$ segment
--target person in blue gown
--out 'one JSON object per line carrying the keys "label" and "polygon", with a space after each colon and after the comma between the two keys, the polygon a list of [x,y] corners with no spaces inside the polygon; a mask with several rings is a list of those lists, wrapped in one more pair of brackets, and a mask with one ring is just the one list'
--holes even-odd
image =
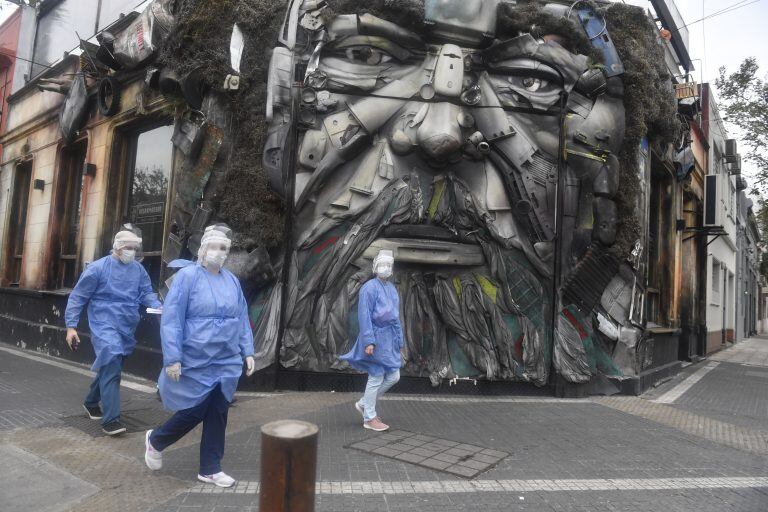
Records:
{"label": "person in blue gown", "polygon": [[394,259],[392,251],[381,250],[373,261],[373,270],[375,277],[364,284],[359,293],[358,308],[359,333],[353,348],[339,359],[347,362],[355,369],[368,374],[365,392],[362,398],[353,405],[362,416],[364,428],[376,431],[384,431],[390,428],[377,414],[376,409],[377,400],[399,381],[403,343],[403,332],[400,319],[399,300],[397,289],[389,280],[392,274]]}
{"label": "person in blue gown", "polygon": [[237,277],[223,267],[231,245],[229,228],[220,224],[207,227],[202,237],[197,263],[175,261],[170,266],[184,266],[175,275],[164,304],[161,323],[161,334],[164,370],[160,373],[159,382],[160,395],[165,408],[176,413],[165,423],[156,429],[147,431],[145,438],[145,462],[150,469],[159,470],[162,466],[162,452],[202,421],[203,429],[200,450],[199,480],[222,487],[231,487],[236,481],[220,469],[224,451],[228,409],[233,398],[245,361],[249,377],[255,369],[253,336],[246,302]]}
{"label": "person in blue gown", "polygon": [[95,359],[91,369],[97,373],[84,402],[84,407],[90,419],[100,419],[103,431],[109,435],[116,435],[125,432],[126,428],[120,421],[120,378],[124,358],[132,353],[136,343],[134,334],[139,321],[139,305],[160,309],[161,304],[153,291],[150,279],[145,269],[136,259],[141,253],[142,239],[130,229],[123,229],[114,236],[112,253],[88,265],[81,275],[69,297],[65,313],[65,321],[67,329],[66,340],[71,350],[76,350],[80,340],[76,329],[82,312],[86,307]]}

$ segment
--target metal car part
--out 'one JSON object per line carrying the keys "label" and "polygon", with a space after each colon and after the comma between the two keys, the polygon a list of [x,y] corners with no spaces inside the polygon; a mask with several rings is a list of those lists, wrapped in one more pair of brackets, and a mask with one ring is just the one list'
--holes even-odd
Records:
{"label": "metal car part", "polygon": [[425,22],[431,29],[432,36],[449,42],[472,47],[493,39],[495,35],[497,24],[498,8],[501,2],[500,0],[464,0],[460,2],[446,2],[442,0],[426,0],[424,5],[425,11]]}
{"label": "metal car part", "polygon": [[60,111],[59,118],[59,125],[61,134],[65,144],[69,144],[73,142],[88,117],[88,95],[84,72],[77,72],[74,77],[71,86],[68,90]]}
{"label": "metal car part", "polygon": [[175,0],[153,0],[131,24],[117,35],[111,43],[111,53],[115,60],[124,68],[133,68],[148,60],[168,37],[175,23],[175,17],[172,13]]}
{"label": "metal car part", "polygon": [[345,50],[359,47],[368,48],[375,48],[383,51],[401,62],[413,57],[413,53],[407,49],[386,38],[378,36],[360,35],[353,35],[327,44],[323,47],[325,51],[330,52],[336,51],[341,52]]}
{"label": "metal car part", "polygon": [[196,113],[190,112],[175,124],[172,139],[173,144],[188,158],[195,159],[199,153],[205,136],[207,123],[201,113]]}
{"label": "metal car part", "polygon": [[204,230],[213,214],[213,210],[209,207],[204,205],[198,205],[194,212],[194,213],[188,227],[189,232],[193,233],[200,232]]}
{"label": "metal car part", "polygon": [[448,98],[454,98],[459,96],[462,91],[463,85],[464,69],[463,56],[461,48],[452,44],[446,44],[441,47],[434,72],[432,84],[436,93]]}
{"label": "metal car part", "polygon": [[292,79],[292,69],[293,55],[291,51],[285,48],[276,47],[273,51],[269,66],[269,71],[267,85],[266,118],[267,122],[272,122],[274,118],[274,114],[275,110],[280,109],[284,110],[289,109],[290,103],[290,94]]}
{"label": "metal car part", "polygon": [[570,92],[580,77],[589,67],[589,62],[586,56],[572,54],[560,45],[555,45],[537,41],[531,34],[526,34],[501,42],[482,51],[481,55],[491,68],[497,66],[504,61],[512,61],[518,59],[533,59],[541,62],[556,70],[561,77],[561,82],[564,90]]}
{"label": "metal car part", "polygon": [[614,321],[623,325],[627,323],[629,319],[629,311],[631,303],[633,282],[626,279],[622,273],[616,274],[606,287],[602,295],[600,302],[601,306]]}
{"label": "metal car part", "polygon": [[430,265],[481,266],[485,261],[481,248],[476,245],[463,244],[452,242],[412,239],[385,239],[381,238],[374,241],[363,253],[363,258],[372,260],[380,250],[392,250],[396,261],[402,263],[424,264],[428,261]]}
{"label": "metal car part", "polygon": [[576,383],[583,383],[589,381],[592,375],[587,362],[587,355],[579,331],[562,312],[557,318],[557,325],[554,332],[553,363],[559,374],[569,382]]}
{"label": "metal car part", "polygon": [[593,207],[594,223],[592,235],[593,239],[608,247],[614,244],[616,239],[618,219],[618,213],[616,204],[614,200],[604,197],[596,197],[593,201]]}
{"label": "metal car part", "polygon": [[603,93],[607,90],[607,81],[603,68],[590,68],[582,74],[575,86],[575,90],[584,95],[593,98]]}
{"label": "metal car part", "polygon": [[315,169],[325,154],[327,146],[329,142],[328,136],[326,130],[308,130],[305,133],[300,146],[298,163],[304,167],[310,169]]}
{"label": "metal car part", "polygon": [[609,197],[613,197],[617,194],[619,185],[619,167],[618,158],[614,155],[609,155],[607,163],[602,167],[595,177],[593,183],[593,191],[595,195]]}
{"label": "metal car part", "polygon": [[278,36],[278,40],[289,50],[293,50],[296,44],[297,32],[299,21],[299,13],[302,6],[303,0],[289,0],[289,4],[287,9],[282,28]]}
{"label": "metal car part", "polygon": [[245,43],[243,34],[236,22],[233,26],[230,42],[230,65],[232,69],[236,74],[241,74],[240,66],[244,49]]}
{"label": "metal car part", "polygon": [[580,2],[574,10],[593,46],[602,52],[607,76],[611,77],[623,74],[625,70],[623,64],[610,35],[606,29],[606,22],[603,16],[597,12],[593,5],[585,2]]}
{"label": "metal car part", "polygon": [[327,27],[330,41],[355,36],[374,36],[388,39],[392,42],[411,48],[419,48],[425,46],[420,36],[391,22],[366,13],[359,15],[354,14],[348,15],[336,15]]}
{"label": "metal car part", "polygon": [[612,354],[612,358],[615,364],[621,369],[623,374],[627,376],[637,375],[639,371],[638,365],[639,353],[638,348],[643,338],[643,334],[642,330],[636,327],[628,325],[621,325],[619,328],[619,336]]}
{"label": "metal car part", "polygon": [[600,313],[595,316],[597,316],[598,326],[598,330],[610,339],[616,341],[619,337],[619,327],[611,320],[607,318]]}
{"label": "metal car part", "polygon": [[475,110],[474,114],[478,129],[485,135],[491,146],[490,157],[496,167],[505,170],[505,180],[508,186],[514,212],[523,224],[531,243],[548,242],[554,238],[554,221],[552,215],[554,196],[554,184],[556,180],[556,164],[548,160],[538,150],[531,138],[519,124],[503,110],[491,85],[488,75],[484,73],[478,82],[483,94],[484,106]]}
{"label": "metal car part", "polygon": [[591,311],[600,300],[606,287],[617,273],[619,265],[614,256],[596,247],[591,247],[566,278],[562,287],[563,301],[565,305],[573,304],[577,306],[583,311]]}
{"label": "metal car part", "polygon": [[461,108],[453,103],[439,102],[429,105],[428,111],[417,132],[417,142],[428,157],[437,161],[443,161],[459,150],[463,142],[460,127],[457,120]]}

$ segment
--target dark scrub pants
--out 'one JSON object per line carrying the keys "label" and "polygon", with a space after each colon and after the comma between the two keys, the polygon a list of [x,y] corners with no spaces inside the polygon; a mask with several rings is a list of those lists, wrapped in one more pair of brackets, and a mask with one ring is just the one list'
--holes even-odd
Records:
{"label": "dark scrub pants", "polygon": [[193,407],[176,412],[168,421],[158,428],[153,430],[149,439],[152,447],[161,452],[184,436],[201,422],[204,424],[200,446],[200,475],[211,475],[221,471],[221,461],[223,457],[225,448],[225,434],[227,422],[229,403],[222,393],[218,383],[202,402]]}
{"label": "dark scrub pants", "polygon": [[89,391],[84,402],[87,407],[98,407],[100,402],[103,416],[101,421],[102,425],[106,425],[112,422],[120,419],[120,389],[121,375],[123,360],[123,356],[114,356],[110,362],[99,368],[96,376],[90,386]]}

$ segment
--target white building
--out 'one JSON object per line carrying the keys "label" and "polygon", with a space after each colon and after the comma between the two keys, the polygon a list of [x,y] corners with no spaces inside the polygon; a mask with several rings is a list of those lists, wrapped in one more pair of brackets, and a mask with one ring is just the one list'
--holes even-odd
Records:
{"label": "white building", "polygon": [[705,226],[710,228],[707,251],[707,335],[706,352],[710,353],[719,350],[724,344],[735,340],[736,315],[737,223],[737,198],[736,177],[731,172],[738,164],[725,162],[734,159],[730,155],[732,147],[726,147],[727,134],[717,107],[715,98],[709,84],[702,84],[702,123],[709,147],[708,152],[708,173],[706,180]]}

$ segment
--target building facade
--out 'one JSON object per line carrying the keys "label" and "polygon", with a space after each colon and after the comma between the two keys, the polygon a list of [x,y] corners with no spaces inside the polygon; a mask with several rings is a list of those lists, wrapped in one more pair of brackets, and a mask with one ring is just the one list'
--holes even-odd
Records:
{"label": "building facade", "polygon": [[740,342],[757,333],[758,303],[760,299],[760,266],[761,254],[760,243],[761,239],[756,219],[753,210],[753,201],[746,197],[745,191],[747,187],[746,179],[738,176],[737,183],[739,208],[738,223],[738,259],[737,272],[738,280],[736,313],[737,317],[735,342]]}
{"label": "building facade", "polygon": [[[107,113],[99,104],[99,85],[105,70],[89,69],[89,57],[78,42],[75,32],[86,38],[105,29],[116,35],[130,29],[143,7],[135,8],[137,2],[101,0],[99,10],[76,1],[40,2],[38,9],[20,7],[18,15],[34,20],[33,30],[21,34],[18,51],[32,55],[22,70],[17,65],[13,89],[3,121],[0,208],[0,274],[3,329],[16,344],[85,361],[91,357],[89,343],[77,354],[64,354],[62,320],[67,296],[85,265],[109,253],[112,235],[123,222],[131,222],[143,229],[145,264],[156,286],[160,279],[160,258],[164,239],[175,154],[171,140],[175,112],[163,96],[146,86],[146,69],[111,73],[112,82],[120,85],[107,100],[115,101]],[[158,353],[157,322],[144,318],[138,332],[139,347],[133,370],[145,375],[153,374],[161,363],[153,355]],[[79,125],[65,134],[66,116],[81,116]]]}
{"label": "building facade", "polygon": [[733,159],[730,155],[726,156],[728,135],[722,121],[712,89],[709,84],[702,84],[702,127],[709,145],[708,159],[707,198],[709,211],[705,211],[705,225],[710,231],[707,246],[707,337],[706,350],[707,354],[719,350],[727,344],[735,341],[737,298],[736,268],[737,264],[737,219],[738,213],[736,175],[731,172],[731,167],[735,164],[725,161]]}
{"label": "building facade", "polygon": [[[707,86],[689,88],[685,76],[692,69],[678,14],[668,4],[655,5],[667,72],[660,88],[671,87],[668,76],[675,76],[678,116],[684,118],[679,137],[668,133],[663,143],[638,142],[636,162],[622,175],[637,180],[635,212],[621,213],[636,228],[623,254],[610,248],[617,243],[616,177],[594,185],[595,177],[619,174],[619,142],[624,133],[620,62],[613,62],[614,76],[582,69],[587,57],[567,51],[550,64],[572,66],[586,77],[566,108],[573,110],[565,148],[569,159],[558,163],[557,141],[546,135],[563,125],[547,125],[537,113],[555,98],[537,75],[507,102],[529,102],[506,120],[518,127],[490,142],[502,146],[518,133],[540,126],[528,139],[541,147],[527,150],[531,201],[516,199],[516,210],[500,191],[523,194],[505,181],[493,182],[489,169],[510,164],[508,159],[485,161],[482,135],[462,161],[488,177],[478,181],[440,181],[428,161],[418,168],[409,160],[407,181],[393,170],[408,159],[416,159],[401,145],[373,136],[377,152],[358,162],[369,175],[343,165],[357,160],[343,154],[334,165],[345,168],[342,178],[352,181],[310,196],[295,190],[295,202],[306,211],[286,216],[315,230],[331,229],[294,254],[241,246],[234,259],[248,270],[247,284],[257,345],[267,338],[275,342],[260,354],[274,373],[302,388],[310,379],[339,382],[350,375],[334,358],[357,327],[347,321],[361,279],[368,276],[363,260],[381,243],[402,247],[408,273],[395,276],[409,307],[405,324],[413,353],[405,373],[439,384],[447,376],[553,385],[562,394],[609,390],[636,393],[680,369],[680,362],[705,355],[720,340],[758,326],[755,318],[737,317],[737,206],[725,203],[734,180],[711,162],[721,162],[727,139]],[[253,33],[250,42],[267,45],[274,57],[259,77],[271,87],[260,103],[230,104],[239,85],[234,63],[214,87],[193,71],[177,76],[157,60],[157,50],[172,31],[171,1],[131,2],[99,0],[97,10],[69,0],[44,0],[37,9],[23,8],[19,23],[32,18],[34,30],[22,31],[17,50],[31,55],[22,78],[8,98],[7,125],[0,139],[0,319],[3,341],[86,362],[91,356],[87,342],[77,354],[67,353],[64,344],[62,319],[68,293],[86,264],[108,254],[112,235],[126,221],[143,229],[145,264],[154,284],[161,290],[169,273],[164,263],[192,253],[198,232],[209,218],[228,220],[220,197],[230,169],[243,164],[237,108],[266,112],[253,137],[264,136],[256,169],[270,174],[272,188],[308,187],[329,142],[344,147],[356,126],[338,129],[334,122],[392,123],[381,108],[406,109],[403,115],[442,130],[426,107],[407,115],[408,102],[388,102],[371,109],[371,116],[357,111],[368,104],[349,93],[349,77],[327,69],[337,83],[318,81],[303,94],[299,123],[290,108],[291,73],[302,71],[310,82],[324,77],[286,63],[292,30],[297,37],[315,37],[321,19],[295,1],[279,44]],[[413,207],[402,226],[355,226],[352,207],[386,193],[407,194],[408,201],[421,203],[423,193],[440,191],[421,208]],[[348,280],[348,286],[323,285],[339,294],[339,301],[314,297],[316,284],[327,274],[305,272],[314,265],[327,264],[366,228],[390,232],[345,256],[353,266],[336,277]],[[157,318],[142,318],[136,356],[128,359],[127,369],[154,378],[161,365]],[[470,33],[447,13],[434,25],[438,38],[460,41],[468,55],[484,55],[484,32]],[[469,186],[462,197],[481,197],[477,216],[466,215],[460,221],[488,223],[484,229],[458,228],[449,198]],[[536,248],[514,239],[515,218],[542,223]],[[706,224],[708,175],[726,176],[717,180],[721,216],[711,225]],[[490,134],[500,118],[451,115],[462,138],[476,122]],[[467,329],[442,321],[435,307],[455,295],[458,317],[467,317]],[[339,192],[329,206],[338,210],[326,220],[314,218],[316,201]],[[421,44],[380,19],[377,26],[405,45]],[[282,153],[293,129],[303,137],[298,154]],[[572,15],[576,27],[590,33],[590,12]],[[492,97],[491,84],[484,89],[468,79],[467,91]],[[484,12],[477,24],[495,29],[495,14]],[[435,243],[451,256],[446,262],[433,261]],[[360,57],[354,50],[334,55],[358,65]],[[566,4],[553,1],[550,12],[571,15]],[[588,121],[593,104],[611,114]],[[490,314],[469,322],[480,303]],[[544,228],[560,225],[556,244]],[[244,194],[249,207],[265,199]],[[374,80],[353,83],[371,88],[383,85]],[[302,289],[299,305],[286,302]],[[555,208],[557,193],[569,208]],[[453,59],[455,48],[435,58]],[[333,30],[360,30],[340,23]],[[757,243],[744,232],[744,246]],[[517,157],[518,147],[511,143],[509,156]],[[493,363],[505,349],[504,365]],[[722,308],[723,324],[712,323]],[[519,271],[498,273],[506,265]]]}

